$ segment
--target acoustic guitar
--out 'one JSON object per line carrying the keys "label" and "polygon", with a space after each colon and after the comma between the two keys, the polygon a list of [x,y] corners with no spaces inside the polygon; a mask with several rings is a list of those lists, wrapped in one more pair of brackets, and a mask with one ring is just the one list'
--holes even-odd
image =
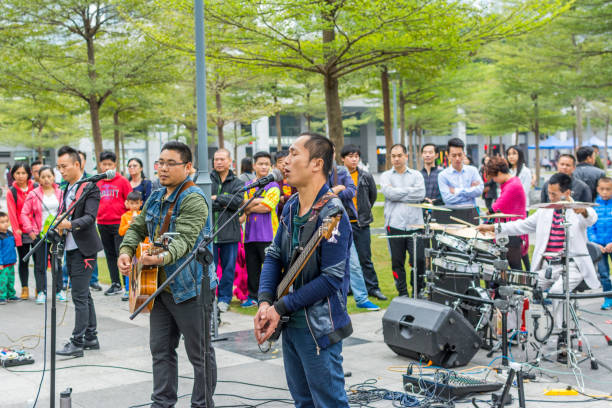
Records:
{"label": "acoustic guitar", "polygon": [[[293,284],[300,274],[310,258],[314,253],[316,249],[324,238],[328,240],[334,235],[338,233],[336,228],[342,216],[341,209],[338,209],[325,218],[319,228],[314,232],[312,236],[288,269],[284,274],[284,276],[277,287],[276,296],[277,301],[288,294]],[[283,316],[280,321],[273,334],[267,340],[268,345],[267,349],[260,347],[261,352],[267,352],[271,347],[272,343],[276,341],[280,336],[283,328],[289,320],[288,316]]]}
{"label": "acoustic guitar", "polygon": [[[148,237],[138,245],[135,256],[133,257],[132,266],[129,277],[129,310],[132,314],[140,305],[146,301],[148,297],[156,291],[158,287],[158,266],[154,265],[143,265],[141,260],[143,255],[157,255],[165,250],[163,246],[157,246],[150,242]],[[149,313],[153,307],[154,301],[153,299],[142,312]]]}

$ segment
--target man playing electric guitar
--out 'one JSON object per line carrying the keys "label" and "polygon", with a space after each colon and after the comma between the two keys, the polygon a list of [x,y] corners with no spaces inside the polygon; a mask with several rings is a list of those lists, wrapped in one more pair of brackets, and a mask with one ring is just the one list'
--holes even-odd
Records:
{"label": "man playing electric guitar", "polygon": [[[346,301],[349,282],[349,251],[352,240],[352,232],[348,217],[340,200],[329,190],[326,183],[333,159],[333,143],[328,139],[318,134],[306,133],[301,135],[289,149],[285,170],[288,183],[297,189],[298,193],[290,198],[284,206],[276,236],[267,251],[260,279],[259,294],[259,309],[254,320],[256,340],[261,344],[272,336],[282,317],[288,317],[288,323],[282,328],[283,356],[288,386],[297,407],[348,407],[342,364],[342,340],[352,334],[352,325],[346,309]],[[342,215],[336,231],[328,240],[323,240],[310,258],[293,284],[292,291],[280,299],[275,298],[277,287],[295,257],[294,248],[302,248],[328,215],[335,213],[339,208]]]}
{"label": "man playing electric guitar", "polygon": [[[162,148],[157,164],[162,188],[152,192],[140,214],[135,217],[121,244],[118,266],[122,274],[128,275],[132,266],[132,258],[139,243],[147,237],[155,243],[164,232],[176,233],[165,252],[155,255],[142,255],[141,262],[145,265],[159,265],[159,281],[162,282],[181,265],[192,250],[203,238],[208,209],[203,193],[189,178],[192,167],[192,154],[188,146],[179,142],[168,142]],[[171,281],[168,287],[155,300],[150,316],[150,347],[153,363],[153,379],[152,408],[173,408],[177,402],[178,370],[177,348],[182,333],[187,355],[194,369],[194,383],[191,398],[191,407],[198,408],[206,407],[206,383],[204,341],[203,310],[198,298],[202,277],[202,266],[194,260]],[[216,368],[214,350],[210,350],[211,381],[212,389],[208,389],[209,397],[214,390],[216,379]]]}

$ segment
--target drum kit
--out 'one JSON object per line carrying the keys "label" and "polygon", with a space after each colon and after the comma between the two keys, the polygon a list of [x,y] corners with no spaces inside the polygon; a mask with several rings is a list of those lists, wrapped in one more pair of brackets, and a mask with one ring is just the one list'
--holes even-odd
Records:
{"label": "drum kit", "polygon": [[[420,231],[404,236],[413,238],[416,253],[416,240],[420,239],[426,242],[424,255],[426,260],[426,286],[420,295],[432,301],[446,304],[461,312],[483,338],[483,348],[500,349],[504,355],[508,355],[507,321],[509,309],[515,308],[519,316],[522,312],[525,291],[539,293],[537,288],[538,274],[528,271],[510,269],[506,258],[508,237],[501,234],[501,223],[522,218],[522,215],[498,213],[476,217],[494,222],[496,235],[483,234],[476,229],[476,225],[454,217],[449,217],[456,224],[438,224],[432,217],[433,211],[452,211],[446,208],[425,204],[405,204],[425,210],[424,224],[410,226],[411,229]],[[571,254],[567,255],[556,253],[565,260],[563,277],[564,281],[564,293],[568,295],[564,301],[564,328],[568,327],[570,318],[574,323],[574,337],[583,338],[575,312],[570,304],[567,273],[570,258],[582,254]],[[565,216],[565,210],[593,207],[593,203],[572,202],[541,203],[530,207],[536,209],[562,209],[566,239],[565,249],[569,247],[569,225]],[[525,331],[526,323],[516,322],[515,332]],[[587,359],[591,359],[591,366],[597,365],[588,345]],[[495,327],[495,317],[499,317],[501,311],[502,328],[500,333],[499,326]],[[413,274],[413,297],[419,293],[416,287],[416,274]],[[570,344],[570,330],[564,329],[567,340],[565,344]],[[567,354],[572,353],[570,345],[563,350]],[[403,236],[381,236],[381,238],[398,238]],[[494,336],[498,342],[497,346],[493,344]],[[504,288],[504,294],[495,288]]]}

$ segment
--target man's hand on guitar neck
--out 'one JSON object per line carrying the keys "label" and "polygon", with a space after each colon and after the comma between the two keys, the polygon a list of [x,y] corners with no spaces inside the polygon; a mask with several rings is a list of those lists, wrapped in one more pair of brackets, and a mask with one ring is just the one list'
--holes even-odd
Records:
{"label": "man's hand on guitar neck", "polygon": [[259,305],[258,311],[254,319],[255,335],[258,344],[264,343],[274,332],[280,321],[280,315],[276,311],[274,307],[265,302],[264,302]]}

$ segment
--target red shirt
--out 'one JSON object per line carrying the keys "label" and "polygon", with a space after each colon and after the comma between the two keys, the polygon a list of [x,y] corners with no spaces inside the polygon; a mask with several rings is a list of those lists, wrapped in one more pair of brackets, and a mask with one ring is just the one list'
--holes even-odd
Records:
{"label": "red shirt", "polygon": [[103,225],[120,224],[122,215],[126,212],[125,203],[128,194],[132,191],[132,187],[127,179],[118,173],[113,179],[97,181],[97,185],[100,190],[100,202],[97,217],[97,223]]}

